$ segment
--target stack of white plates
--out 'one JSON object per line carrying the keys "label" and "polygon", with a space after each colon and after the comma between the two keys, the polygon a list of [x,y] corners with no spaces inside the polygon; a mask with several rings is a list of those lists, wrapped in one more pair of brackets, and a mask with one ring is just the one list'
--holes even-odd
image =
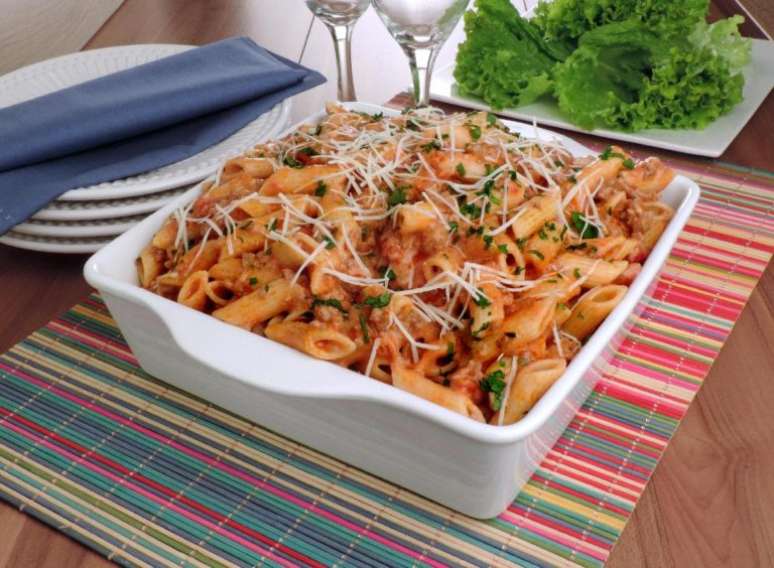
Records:
{"label": "stack of white plates", "polygon": [[[136,176],[69,191],[0,238],[0,243],[24,249],[64,253],[86,253],[93,252],[196,183],[214,172],[224,160],[239,154],[260,142],[272,138],[285,129],[289,118],[290,102],[285,100],[221,142],[185,160]],[[0,77],[0,108],[8,106],[77,84],[187,50],[193,46],[156,44],[113,47],[75,53],[29,66]]]}

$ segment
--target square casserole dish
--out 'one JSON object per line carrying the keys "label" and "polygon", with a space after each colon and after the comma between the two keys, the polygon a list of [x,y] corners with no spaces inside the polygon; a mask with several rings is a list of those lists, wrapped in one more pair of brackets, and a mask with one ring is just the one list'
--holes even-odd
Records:
{"label": "square casserole dish", "polygon": [[[87,261],[84,271],[86,280],[99,291],[143,369],[177,387],[208,400],[276,432],[473,517],[490,518],[506,510],[602,376],[616,348],[628,330],[633,310],[654,281],[699,198],[699,186],[683,176],[677,176],[662,194],[662,200],[676,210],[674,216],[624,298],[574,358],[563,375],[520,422],[503,427],[482,424],[413,395],[329,362],[322,361],[154,294],[138,286],[134,260],[174,209],[195,199],[201,189],[196,186],[100,250]],[[587,155],[593,152],[570,139],[529,125],[505,121],[510,128],[526,137],[559,138],[575,155]],[[393,109],[353,102],[346,107],[369,113],[398,114]],[[323,111],[303,121],[312,124],[322,119]]]}

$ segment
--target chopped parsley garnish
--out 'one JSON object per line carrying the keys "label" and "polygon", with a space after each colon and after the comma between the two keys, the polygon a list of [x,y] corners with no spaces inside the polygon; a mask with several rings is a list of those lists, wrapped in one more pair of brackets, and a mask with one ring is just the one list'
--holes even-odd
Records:
{"label": "chopped parsley garnish", "polygon": [[395,190],[390,193],[388,199],[388,206],[393,207],[406,202],[407,200],[405,190],[408,186],[398,186]]}
{"label": "chopped parsley garnish", "polygon": [[313,132],[314,137],[315,136],[319,136],[321,134],[322,130],[322,124],[318,124],[315,128]]}
{"label": "chopped parsley garnish", "polygon": [[492,126],[496,124],[497,119],[496,115],[490,112],[488,112],[486,118],[488,126]]}
{"label": "chopped parsley garnish", "polygon": [[525,270],[525,268],[521,266],[517,266],[514,270],[514,274],[518,276],[519,275]]}
{"label": "chopped parsley garnish", "polygon": [[417,131],[422,129],[423,125],[418,122],[413,118],[409,118],[406,123],[406,127],[407,129]]}
{"label": "chopped parsley garnish", "polygon": [[512,181],[516,181],[517,179],[517,173],[514,169],[509,172],[509,176]]}
{"label": "chopped parsley garnish", "polygon": [[576,279],[580,279],[582,276],[580,269],[576,267],[573,272],[574,276]]}
{"label": "chopped parsley garnish", "polygon": [[330,298],[324,299],[315,297],[312,302],[312,308],[319,306],[326,306],[331,307],[336,309],[346,315],[348,312],[341,304],[340,300],[334,298]]}
{"label": "chopped parsley garnish", "polygon": [[304,167],[304,164],[293,157],[291,156],[285,156],[284,161],[284,163],[288,166],[292,168],[300,169]]}
{"label": "chopped parsley garnish", "polygon": [[572,244],[567,246],[568,251],[569,250],[581,250],[586,248],[587,247],[587,243],[580,243],[576,244]]}
{"label": "chopped parsley garnish", "polygon": [[319,154],[314,148],[310,147],[301,148],[298,152],[306,155],[307,156],[311,157]]}
{"label": "chopped parsley garnish", "polygon": [[482,236],[485,246],[484,245],[485,251],[489,249],[494,239],[495,238],[490,235],[487,234]]}
{"label": "chopped parsley garnish", "polygon": [[327,236],[324,236],[323,239],[326,243],[325,248],[329,250],[335,248],[336,244],[334,240]]}
{"label": "chopped parsley garnish", "polygon": [[527,251],[531,254],[542,260],[546,259],[542,252],[538,251],[540,250],[530,249],[532,250]]}
{"label": "chopped parsley garnish", "polygon": [[482,189],[476,195],[486,196],[492,204],[498,205],[501,203],[499,199],[491,193],[494,188],[495,181],[490,179],[485,182]]}
{"label": "chopped parsley garnish", "polygon": [[458,224],[456,221],[452,221],[448,223],[449,227],[449,232],[452,233],[456,233],[458,230]]}
{"label": "chopped parsley garnish", "polygon": [[624,160],[623,164],[624,168],[628,169],[630,170],[635,168],[635,162],[630,158],[628,158]]}
{"label": "chopped parsley garnish", "polygon": [[273,218],[267,225],[267,229],[269,232],[273,232],[276,228],[277,224],[277,218]]}
{"label": "chopped parsley garnish", "polygon": [[612,146],[607,146],[603,152],[598,157],[603,160],[607,160],[611,158],[618,158],[625,159],[625,156],[619,152],[613,151]]}
{"label": "chopped parsley garnish", "polygon": [[378,121],[383,119],[385,117],[384,116],[383,112],[379,112],[369,116],[372,121]]}
{"label": "chopped parsley garnish", "polygon": [[369,334],[365,315],[361,312],[359,315],[359,321],[361,330],[363,337],[364,342],[366,343],[370,342],[370,338]]}
{"label": "chopped parsley garnish", "polygon": [[491,305],[491,301],[479,290],[477,290],[477,296],[473,299],[474,303],[480,307],[485,308]]}
{"label": "chopped parsley garnish", "polygon": [[394,280],[396,278],[396,274],[392,268],[388,266],[384,269],[383,273],[383,277],[390,281]]}
{"label": "chopped parsley garnish", "polygon": [[258,281],[257,277],[250,277],[249,279],[249,283],[251,287],[255,287],[258,283]]}
{"label": "chopped parsley garnish", "polygon": [[317,197],[322,197],[326,194],[327,190],[327,186],[323,181],[319,181],[314,193]]}
{"label": "chopped parsley garnish", "polygon": [[437,139],[433,139],[433,140],[427,143],[420,146],[423,152],[427,153],[433,150],[437,150],[442,148],[441,143]]}
{"label": "chopped parsley garnish", "polygon": [[367,296],[364,300],[364,305],[366,305],[375,308],[383,308],[389,305],[391,299],[392,293],[386,292],[378,296]]}
{"label": "chopped parsley garnish", "polygon": [[507,245],[503,244],[499,244],[498,246],[497,244],[497,248],[501,254],[508,254],[508,249]]}
{"label": "chopped parsley garnish", "polygon": [[562,239],[563,240],[568,228],[567,225],[564,225],[560,234],[560,239]]}
{"label": "chopped parsley garnish", "polygon": [[599,231],[598,227],[592,224],[579,212],[576,211],[571,214],[571,221],[576,230],[578,231],[582,239],[595,238],[599,236]]}
{"label": "chopped parsley garnish", "polygon": [[468,128],[472,139],[474,140],[478,140],[481,136],[481,129],[479,126],[475,125],[469,125]]}
{"label": "chopped parsley garnish", "polygon": [[455,169],[457,173],[460,177],[465,177],[466,173],[466,170],[464,164],[460,163],[458,163]]}
{"label": "chopped parsley garnish", "polygon": [[472,219],[478,219],[481,214],[481,209],[478,205],[471,203],[464,203],[460,205],[460,212],[464,215],[468,216]]}
{"label": "chopped parsley garnish", "polygon": [[575,175],[572,175],[568,178],[571,183],[575,184],[577,183],[577,179]]}
{"label": "chopped parsley garnish", "polygon": [[527,238],[518,238],[516,239],[516,243],[517,247],[521,250],[524,250],[524,247],[527,241]]}
{"label": "chopped parsley garnish", "polygon": [[548,237],[546,232],[544,228],[540,228],[538,232],[538,237],[542,240],[547,240]]}
{"label": "chopped parsley garnish", "polygon": [[492,409],[496,411],[500,410],[502,403],[502,399],[506,386],[505,380],[505,375],[502,370],[498,369],[487,375],[482,379],[480,380],[479,385],[482,391],[494,394],[493,398]]}

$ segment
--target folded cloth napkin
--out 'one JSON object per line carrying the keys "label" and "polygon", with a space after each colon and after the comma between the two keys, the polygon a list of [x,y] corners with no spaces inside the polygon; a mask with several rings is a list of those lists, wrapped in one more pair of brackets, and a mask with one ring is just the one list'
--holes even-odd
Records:
{"label": "folded cloth napkin", "polygon": [[187,158],[219,142],[286,98],[325,82],[322,75],[267,51],[246,37],[224,40],[87,82],[0,110],[0,236],[67,190],[139,174]]}

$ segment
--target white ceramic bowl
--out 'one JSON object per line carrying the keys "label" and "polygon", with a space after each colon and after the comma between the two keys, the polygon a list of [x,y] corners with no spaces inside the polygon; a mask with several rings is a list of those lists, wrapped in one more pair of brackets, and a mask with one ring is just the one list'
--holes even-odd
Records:
{"label": "white ceramic bowl", "polygon": [[[195,198],[200,188],[193,188],[103,248],[87,261],[84,271],[87,281],[99,290],[142,367],[151,374],[291,438],[473,517],[490,518],[506,509],[590,393],[627,328],[627,319],[658,273],[698,199],[700,189],[690,180],[679,175],[664,192],[662,200],[676,209],[676,214],[624,298],[572,361],[564,374],[521,421],[505,428],[481,424],[408,393],[333,364],[316,359],[144,290],[138,285],[134,260],[175,208]],[[506,123],[524,136],[559,137],[574,154],[583,155],[591,152],[568,138],[518,122]],[[396,114],[392,109],[356,103],[349,107],[371,113]],[[321,112],[304,122],[315,122],[323,116]]]}

